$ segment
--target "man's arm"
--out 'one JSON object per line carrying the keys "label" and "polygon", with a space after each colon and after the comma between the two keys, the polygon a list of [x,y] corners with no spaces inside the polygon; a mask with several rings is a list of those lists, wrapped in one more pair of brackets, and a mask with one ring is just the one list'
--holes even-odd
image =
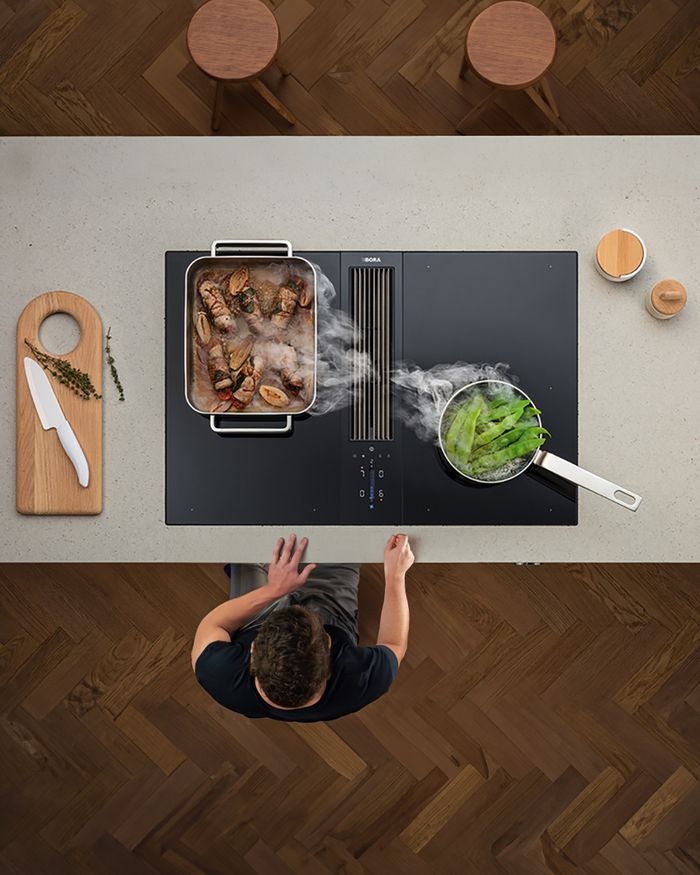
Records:
{"label": "man's arm", "polygon": [[197,628],[191,653],[191,660],[193,669],[198,658],[207,646],[216,641],[229,641],[232,633],[277,599],[300,588],[305,583],[315,564],[308,565],[299,573],[299,564],[308,542],[307,538],[302,539],[297,550],[294,550],[297,535],[291,534],[285,546],[285,540],[281,538],[276,543],[268,573],[268,584],[237,598],[231,599],[215,608],[204,617]]}
{"label": "man's arm", "polygon": [[384,557],[385,579],[385,592],[380,621],[377,644],[385,646],[394,652],[400,665],[407,650],[409,626],[409,609],[406,593],[406,572],[415,560],[406,535],[400,534],[391,537],[386,547]]}

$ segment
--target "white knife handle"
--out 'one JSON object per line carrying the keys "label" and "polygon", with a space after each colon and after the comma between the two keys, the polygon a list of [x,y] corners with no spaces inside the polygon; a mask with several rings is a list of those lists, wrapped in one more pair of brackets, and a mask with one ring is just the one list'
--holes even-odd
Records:
{"label": "white knife handle", "polygon": [[79,483],[83,487],[87,487],[89,482],[89,467],[86,458],[70,425],[66,419],[57,428],[57,433],[62,446],[67,455],[72,463],[77,475]]}

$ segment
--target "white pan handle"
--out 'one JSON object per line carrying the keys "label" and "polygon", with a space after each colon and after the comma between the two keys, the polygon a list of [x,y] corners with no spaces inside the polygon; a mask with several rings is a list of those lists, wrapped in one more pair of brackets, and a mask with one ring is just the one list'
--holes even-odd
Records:
{"label": "white pan handle", "polygon": [[289,434],[292,430],[292,415],[285,416],[285,424],[281,427],[248,427],[232,425],[228,427],[217,426],[216,421],[217,415],[210,415],[210,426],[213,431],[219,434]]}
{"label": "white pan handle", "polygon": [[586,489],[595,493],[631,511],[636,511],[642,500],[640,496],[549,452],[540,451],[533,461],[534,464]]}

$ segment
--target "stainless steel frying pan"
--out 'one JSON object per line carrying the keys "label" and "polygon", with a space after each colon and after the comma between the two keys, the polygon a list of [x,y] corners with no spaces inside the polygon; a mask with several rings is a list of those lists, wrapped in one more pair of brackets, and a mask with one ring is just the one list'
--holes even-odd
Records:
{"label": "stainless steel frying pan", "polygon": [[[521,475],[532,465],[537,466],[601,496],[629,510],[636,511],[642,500],[640,496],[543,449],[539,449],[529,456],[523,458],[522,463],[516,470],[501,478],[483,479],[467,474],[456,466],[448,456],[443,440],[445,416],[450,414],[456,405],[465,402],[478,386],[489,395],[496,390],[506,388],[528,400],[532,406],[537,407],[523,390],[507,381],[483,380],[466,385],[453,394],[442,411],[439,427],[439,439],[441,452],[448,464],[463,478],[482,484],[502,483]],[[542,426],[541,417],[537,415],[538,424]]]}

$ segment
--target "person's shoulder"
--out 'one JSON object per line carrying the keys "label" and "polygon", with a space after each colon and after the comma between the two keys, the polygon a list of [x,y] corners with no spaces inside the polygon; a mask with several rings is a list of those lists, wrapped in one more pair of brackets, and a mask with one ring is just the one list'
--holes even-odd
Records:
{"label": "person's shoulder", "polygon": [[351,641],[341,630],[337,637],[332,635],[333,647],[338,649],[333,662],[333,670],[352,680],[356,684],[361,687],[376,686],[381,687],[385,691],[390,686],[397,674],[399,665],[396,655],[391,649],[382,645],[360,646]]}
{"label": "person's shoulder", "polygon": [[249,671],[250,643],[254,636],[234,637],[233,642],[216,641],[211,643],[202,651],[195,664],[195,675],[200,686],[220,704],[229,709],[251,717],[264,716],[254,689],[254,683]]}
{"label": "person's shoulder", "polygon": [[195,673],[200,683],[208,677],[219,675],[223,671],[229,673],[236,665],[247,664],[249,658],[250,640],[243,640],[243,638],[235,638],[231,641],[214,641],[207,645],[197,659],[194,667]]}

